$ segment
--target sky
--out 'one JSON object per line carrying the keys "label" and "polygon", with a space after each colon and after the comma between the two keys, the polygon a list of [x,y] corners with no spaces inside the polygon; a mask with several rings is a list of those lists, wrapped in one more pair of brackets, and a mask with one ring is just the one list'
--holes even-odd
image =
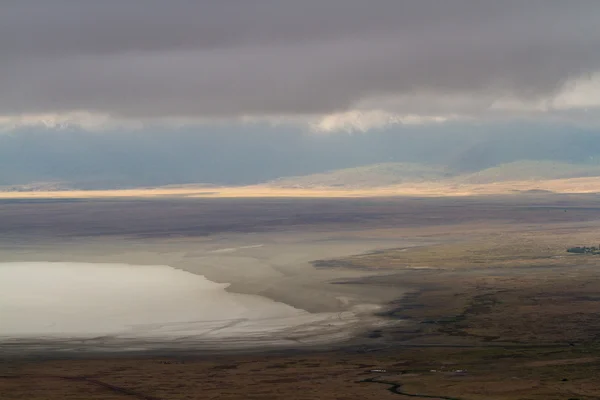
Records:
{"label": "sky", "polygon": [[325,130],[334,130],[349,123],[360,127],[402,121],[410,123],[437,122],[460,117],[478,118],[561,113],[580,110],[596,113],[600,103],[600,42],[600,3],[595,0],[446,0],[292,0],[175,0],[171,2],[156,0],[6,0],[0,3],[0,114],[6,120],[25,117],[59,121],[65,118],[93,119],[97,125],[121,119],[137,122],[145,120],[272,119],[300,120],[316,117],[316,125]]}
{"label": "sky", "polygon": [[456,124],[475,124],[482,131],[494,131],[494,126],[514,123],[575,126],[596,129],[600,126],[600,3],[596,0],[245,0],[102,0],[0,0],[0,131],[11,135],[37,128],[57,131],[72,126],[84,132],[149,132],[149,137],[159,130],[165,140],[183,127],[221,135],[220,125],[230,126],[232,141],[260,129],[273,132],[297,129],[317,135],[377,132],[397,128],[400,135],[418,125],[438,131],[447,127],[449,142]]}

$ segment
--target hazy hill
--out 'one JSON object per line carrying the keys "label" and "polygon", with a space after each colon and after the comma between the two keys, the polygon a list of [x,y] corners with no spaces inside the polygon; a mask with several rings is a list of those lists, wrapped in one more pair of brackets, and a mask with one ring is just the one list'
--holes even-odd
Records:
{"label": "hazy hill", "polygon": [[282,178],[269,182],[272,185],[283,187],[370,187],[387,186],[411,182],[437,181],[443,179],[447,179],[455,175],[446,168],[447,167],[414,163],[381,163],[359,167],[340,169],[312,175]]}
{"label": "hazy hill", "polygon": [[270,185],[281,187],[309,188],[314,187],[332,187],[357,188],[390,186],[408,183],[439,182],[466,183],[482,184],[506,181],[539,180],[600,176],[600,165],[592,164],[580,164],[550,161],[531,161],[527,160],[502,164],[475,172],[459,173],[448,167],[437,165],[429,165],[414,163],[385,163],[335,170],[322,173],[296,177],[282,178],[269,182]]}
{"label": "hazy hill", "polygon": [[533,161],[527,160],[502,164],[469,174],[458,176],[457,180],[467,183],[489,183],[503,181],[528,180],[540,180],[582,177],[600,176],[600,165],[592,164],[579,164],[563,162],[549,161]]}
{"label": "hazy hill", "polygon": [[75,188],[68,183],[64,182],[57,182],[50,181],[46,182],[34,182],[26,184],[18,185],[0,185],[0,192],[35,192],[58,191],[65,191],[72,190]]}

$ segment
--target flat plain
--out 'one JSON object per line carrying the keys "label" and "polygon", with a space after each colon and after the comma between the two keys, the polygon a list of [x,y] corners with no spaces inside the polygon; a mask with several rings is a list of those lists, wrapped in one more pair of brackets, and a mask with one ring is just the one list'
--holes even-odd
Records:
{"label": "flat plain", "polygon": [[[261,295],[315,312],[343,309],[339,297],[383,305],[375,317],[387,323],[378,326],[366,324],[338,342],[319,346],[288,346],[284,348],[232,352],[223,347],[114,354],[98,352],[37,352],[22,346],[17,353],[1,344],[0,398],[5,399],[312,399],[391,399],[404,397],[450,399],[600,399],[600,295],[600,256],[565,253],[566,247],[599,244],[600,208],[598,195],[564,195],[533,193],[500,196],[343,198],[256,198],[204,199],[197,198],[7,199],[0,203],[1,238],[0,261],[56,260],[123,261],[140,264],[165,263],[206,275],[209,279],[233,283],[229,290]],[[241,276],[232,269],[240,261],[255,269],[260,279],[252,279],[253,271]]]}

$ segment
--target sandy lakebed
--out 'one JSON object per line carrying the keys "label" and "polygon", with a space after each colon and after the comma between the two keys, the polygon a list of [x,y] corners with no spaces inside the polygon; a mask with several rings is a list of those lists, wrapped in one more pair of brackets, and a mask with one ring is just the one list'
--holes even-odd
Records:
{"label": "sandy lakebed", "polygon": [[73,238],[31,243],[12,244],[0,250],[0,317],[4,322],[0,331],[0,347],[5,354],[125,352],[233,350],[243,350],[331,345],[350,341],[359,334],[393,322],[377,315],[387,303],[402,297],[404,290],[400,287],[363,285],[360,278],[377,275],[377,272],[331,268],[316,268],[311,261],[362,253],[390,247],[413,246],[417,243],[392,239],[361,239],[297,233],[224,234],[201,238],[136,239],[128,238]]}

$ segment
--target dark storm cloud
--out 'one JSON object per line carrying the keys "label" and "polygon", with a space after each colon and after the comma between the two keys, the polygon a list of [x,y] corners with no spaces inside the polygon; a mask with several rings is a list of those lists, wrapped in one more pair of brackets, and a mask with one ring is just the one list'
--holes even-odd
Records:
{"label": "dark storm cloud", "polygon": [[[596,0],[445,0],[360,0],[197,0],[97,0],[3,0],[0,4],[0,114],[65,112],[83,110],[127,117],[264,115],[326,113],[347,109],[371,97],[450,96],[490,99],[511,95],[526,100],[549,96],[567,81],[600,70],[600,3]],[[454,112],[452,102],[439,110],[423,101],[404,111],[414,113]]]}

